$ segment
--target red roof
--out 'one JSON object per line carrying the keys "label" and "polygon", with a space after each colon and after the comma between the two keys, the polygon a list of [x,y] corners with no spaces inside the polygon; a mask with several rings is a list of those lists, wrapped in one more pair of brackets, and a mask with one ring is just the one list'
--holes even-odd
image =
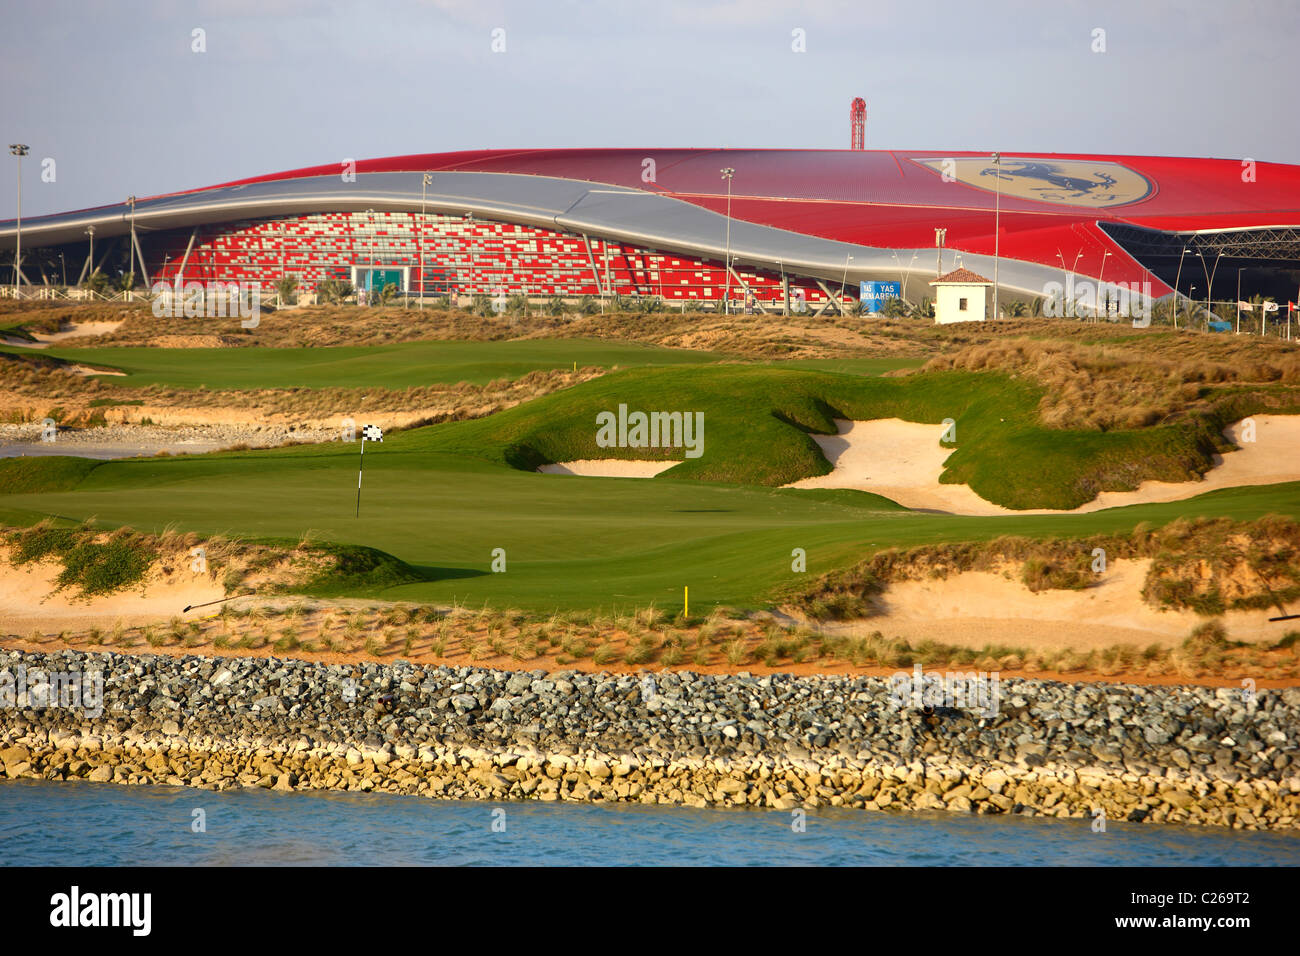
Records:
{"label": "red roof", "polygon": [[992,284],[992,281],[965,268],[961,267],[934,280],[930,280],[930,284],[950,283],[957,284]]}

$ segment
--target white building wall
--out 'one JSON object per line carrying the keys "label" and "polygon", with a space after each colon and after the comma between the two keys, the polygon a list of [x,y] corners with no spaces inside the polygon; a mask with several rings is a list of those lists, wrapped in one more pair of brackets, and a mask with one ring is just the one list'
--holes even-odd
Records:
{"label": "white building wall", "polygon": [[[948,324],[967,321],[985,321],[987,316],[987,286],[976,284],[971,285],[959,284],[943,284],[936,286],[935,315],[936,324]],[[966,310],[960,309],[961,299],[966,299]]]}

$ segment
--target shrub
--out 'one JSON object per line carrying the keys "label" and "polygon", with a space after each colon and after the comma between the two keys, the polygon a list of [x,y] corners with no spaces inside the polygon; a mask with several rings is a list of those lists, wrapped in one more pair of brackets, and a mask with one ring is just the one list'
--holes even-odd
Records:
{"label": "shrub", "polygon": [[1183,642],[1183,649],[1191,654],[1204,653],[1215,648],[1220,649],[1225,648],[1227,644],[1226,630],[1222,622],[1216,619],[1199,624]]}

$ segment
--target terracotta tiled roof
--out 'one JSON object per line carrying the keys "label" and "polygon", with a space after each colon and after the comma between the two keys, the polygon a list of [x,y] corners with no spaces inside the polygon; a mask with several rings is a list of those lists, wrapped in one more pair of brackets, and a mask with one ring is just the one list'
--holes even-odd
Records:
{"label": "terracotta tiled roof", "polygon": [[965,268],[961,267],[940,277],[935,280],[931,280],[929,284],[948,283],[979,284],[992,284],[991,280],[981,276]]}

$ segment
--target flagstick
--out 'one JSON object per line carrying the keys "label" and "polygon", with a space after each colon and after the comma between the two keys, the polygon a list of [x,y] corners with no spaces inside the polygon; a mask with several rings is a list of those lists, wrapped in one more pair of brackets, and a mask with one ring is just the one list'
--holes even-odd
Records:
{"label": "flagstick", "polygon": [[359,517],[359,506],[361,493],[362,473],[364,465],[364,455],[365,437],[363,432],[363,437],[361,443],[361,451],[359,465],[358,481],[356,503],[356,517]]}

